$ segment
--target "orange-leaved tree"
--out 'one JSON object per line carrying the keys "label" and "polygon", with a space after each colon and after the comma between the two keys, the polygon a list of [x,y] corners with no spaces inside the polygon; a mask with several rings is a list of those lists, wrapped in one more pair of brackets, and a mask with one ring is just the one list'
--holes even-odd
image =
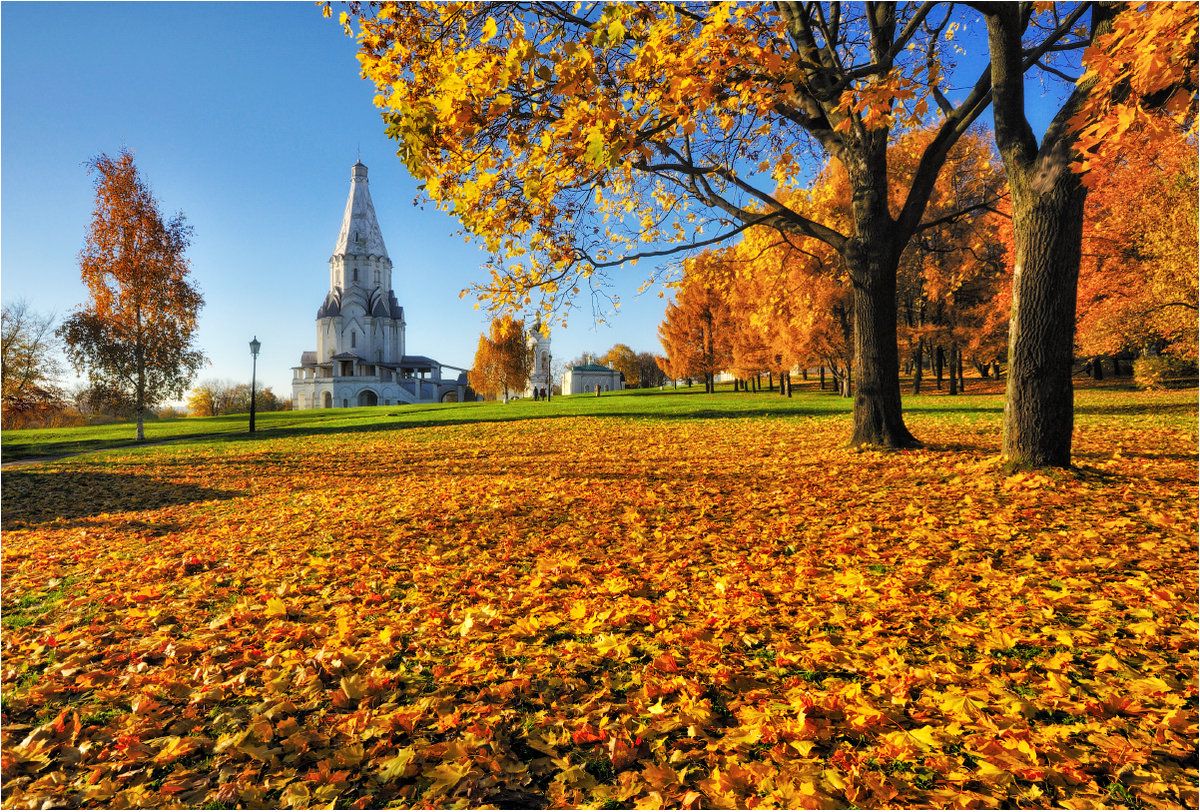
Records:
{"label": "orange-leaved tree", "polygon": [[634,388],[644,385],[639,376],[640,371],[638,355],[627,345],[618,342],[600,358],[599,363],[614,369],[623,374],[626,388]]}
{"label": "orange-leaved tree", "polygon": [[668,305],[664,320],[659,327],[660,340],[669,358],[672,377],[692,377],[704,379],[705,392],[715,391],[715,375],[732,364],[732,321],[727,297],[723,295],[721,277],[730,272],[725,256],[730,249],[723,251],[705,252],[685,260],[683,278],[676,283],[676,299]]}
{"label": "orange-leaved tree", "polygon": [[144,413],[166,398],[179,397],[206,359],[192,344],[203,297],[192,282],[186,252],[192,231],[180,213],[165,221],[152,194],[139,175],[131,152],[123,151],[115,158],[102,154],[89,163],[96,182],[96,201],[91,224],[80,257],[81,275],[90,297],[58,328],[73,366],[87,375],[93,387],[118,394],[133,404],[136,413],[138,442],[144,440]]}
{"label": "orange-leaved tree", "polygon": [[490,400],[501,396],[506,403],[512,393],[523,391],[528,383],[531,371],[532,355],[528,346],[523,321],[514,319],[508,315],[502,315],[491,322],[488,335],[481,335],[472,368],[468,373],[468,380],[474,390]]}
{"label": "orange-leaved tree", "polygon": [[[926,214],[927,228],[917,235],[902,257],[899,275],[899,335],[913,373],[913,392],[919,394],[925,365],[931,364],[940,390],[943,369],[949,368],[950,394],[960,391],[962,362],[969,359],[984,376],[1002,358],[1007,312],[997,308],[998,292],[1008,281],[1004,248],[998,234],[1009,223],[996,206],[1007,205],[1005,178],[990,138],[975,130],[956,143],[937,182]],[[904,179],[917,169],[911,158],[915,151],[904,142],[928,140],[935,134],[926,130],[907,133],[889,153],[889,170]]]}
{"label": "orange-leaved tree", "polygon": [[[478,290],[494,307],[524,308],[538,291],[548,311],[621,262],[717,244],[757,225],[826,242],[839,256],[853,281],[856,393],[852,442],[898,447],[915,444],[902,418],[896,338],[896,271],[903,249],[921,228],[926,205],[945,156],[989,102],[989,71],[950,81],[939,54],[960,25],[960,7],[933,3],[491,3],[383,3],[352,6],[342,23],[359,37],[362,73],[375,84],[389,135],[400,143],[399,154],[433,201],[456,217],[492,253],[491,280]],[[775,190],[811,176],[814,150],[844,166],[852,190],[850,215],[841,229],[796,211]],[[899,131],[930,123],[937,134],[924,145],[898,211],[889,209],[894,183],[887,170],[887,148]],[[1068,24],[1043,31],[1047,49],[1070,32]]]}
{"label": "orange-leaved tree", "polygon": [[1139,124],[1123,133],[1121,153],[1106,153],[1091,159],[1079,291],[1078,346],[1084,354],[1096,357],[1131,352],[1164,353],[1195,360],[1198,304],[1197,275],[1197,161],[1194,140],[1177,127],[1147,115],[1145,126]]}

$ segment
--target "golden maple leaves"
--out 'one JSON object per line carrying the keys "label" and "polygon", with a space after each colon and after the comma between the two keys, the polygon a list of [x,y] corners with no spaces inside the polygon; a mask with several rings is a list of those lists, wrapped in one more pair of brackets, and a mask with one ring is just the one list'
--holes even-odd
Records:
{"label": "golden maple leaves", "polygon": [[[840,446],[838,417],[672,420],[576,418],[291,438],[246,446],[168,447],[59,464],[45,471],[167,477],[224,493],[143,511],[67,517],[5,504],[4,791],[10,801],[93,806],[513,805],[698,807],[1195,805],[1196,689],[1194,404],[1188,395],[1081,394],[1081,473],[1006,475],[974,449],[995,442],[997,414],[978,424],[959,411],[913,418],[949,446],[901,454],[859,453]],[[1107,416],[1115,396],[1133,400],[1134,418]]]}

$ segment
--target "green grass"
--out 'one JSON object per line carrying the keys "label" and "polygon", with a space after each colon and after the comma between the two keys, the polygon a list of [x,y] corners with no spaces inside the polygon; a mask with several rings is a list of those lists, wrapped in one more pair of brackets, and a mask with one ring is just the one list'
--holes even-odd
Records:
{"label": "green grass", "polygon": [[[522,399],[510,402],[423,404],[275,412],[257,415],[257,440],[291,436],[387,430],[401,428],[578,416],[662,419],[794,417],[829,417],[849,414],[853,401],[816,388],[815,380],[796,387],[791,399],[772,392],[733,393],[727,383],[710,396],[699,387],[638,390],[553,398],[549,403]],[[0,457],[6,462],[136,446],[134,423],[115,423],[95,426],[5,431],[0,438]],[[1195,424],[1196,390],[1149,394],[1112,384],[1076,392],[1077,425],[1085,425],[1094,417],[1127,414],[1132,418],[1148,417],[1182,425]],[[211,418],[186,418],[148,421],[145,427],[147,441],[209,445],[250,440],[247,415],[233,415]],[[905,413],[915,418],[929,416],[971,423],[1003,414],[1002,394],[970,394],[950,397],[943,393],[904,396]]]}

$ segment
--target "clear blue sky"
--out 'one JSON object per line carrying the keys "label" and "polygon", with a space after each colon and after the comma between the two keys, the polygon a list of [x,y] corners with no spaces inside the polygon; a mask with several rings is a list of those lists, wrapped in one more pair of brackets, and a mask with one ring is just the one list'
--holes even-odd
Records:
{"label": "clear blue sky", "polygon": [[[76,262],[91,214],[93,188],[83,163],[96,154],[129,147],[167,214],[182,210],[196,231],[189,258],[206,300],[197,341],[212,363],[199,377],[249,380],[248,340],[255,334],[263,342],[258,380],[289,396],[291,371],[303,350],[315,348],[314,315],[327,289],[327,268],[348,190],[350,166],[359,154],[370,169],[371,192],[395,268],[394,287],[407,316],[407,349],[459,367],[469,366],[487,317],[457,293],[480,275],[481,252],[454,236],[456,221],[430,208],[413,207],[416,188],[386,139],[370,85],[359,78],[354,43],[311,3],[3,3],[0,105],[3,123],[0,264],[3,301],[26,298],[35,309],[65,315],[85,297]],[[613,274],[623,305],[607,325],[595,326],[589,301],[581,301],[568,329],[552,335],[555,359],[564,360],[623,341],[637,350],[660,351],[655,332],[665,304],[654,291],[635,297],[645,266]],[[982,65],[981,25],[973,21],[961,41],[973,40],[961,68],[973,76]],[[1052,105],[1033,117],[1040,132]]]}
{"label": "clear blue sky", "polygon": [[[394,267],[394,287],[406,311],[408,351],[467,368],[488,318],[458,292],[479,277],[483,254],[454,235],[457,222],[438,211],[413,207],[416,188],[384,134],[370,84],[359,78],[354,43],[310,2],[245,4],[189,3],[3,3],[0,59],[2,131],[1,268],[3,301],[26,298],[35,309],[65,315],[85,298],[77,264],[95,196],[83,163],[96,154],[130,148],[166,214],[182,210],[196,230],[190,256],[195,278],[206,297],[197,343],[213,362],[199,376],[250,380],[249,340],[256,333],[263,345],[258,364],[259,381],[290,397],[292,368],[303,350],[315,349],[315,314],[328,287],[328,266],[349,188],[350,168],[359,153],[369,168],[372,195]],[[594,326],[589,301],[571,316],[569,329],[552,334],[554,357],[564,360],[623,341],[638,350],[660,351],[655,332],[665,304],[653,293],[634,298],[639,269],[618,276],[623,305],[607,326]]]}

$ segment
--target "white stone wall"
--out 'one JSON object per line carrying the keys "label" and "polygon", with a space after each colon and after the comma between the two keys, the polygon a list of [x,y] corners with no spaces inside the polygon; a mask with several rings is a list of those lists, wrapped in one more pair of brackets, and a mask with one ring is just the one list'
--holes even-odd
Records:
{"label": "white stone wall", "polygon": [[563,394],[587,394],[594,393],[597,385],[601,385],[601,391],[616,391],[625,389],[620,377],[620,373],[615,371],[608,372],[580,371],[568,369],[564,375],[562,389]]}

